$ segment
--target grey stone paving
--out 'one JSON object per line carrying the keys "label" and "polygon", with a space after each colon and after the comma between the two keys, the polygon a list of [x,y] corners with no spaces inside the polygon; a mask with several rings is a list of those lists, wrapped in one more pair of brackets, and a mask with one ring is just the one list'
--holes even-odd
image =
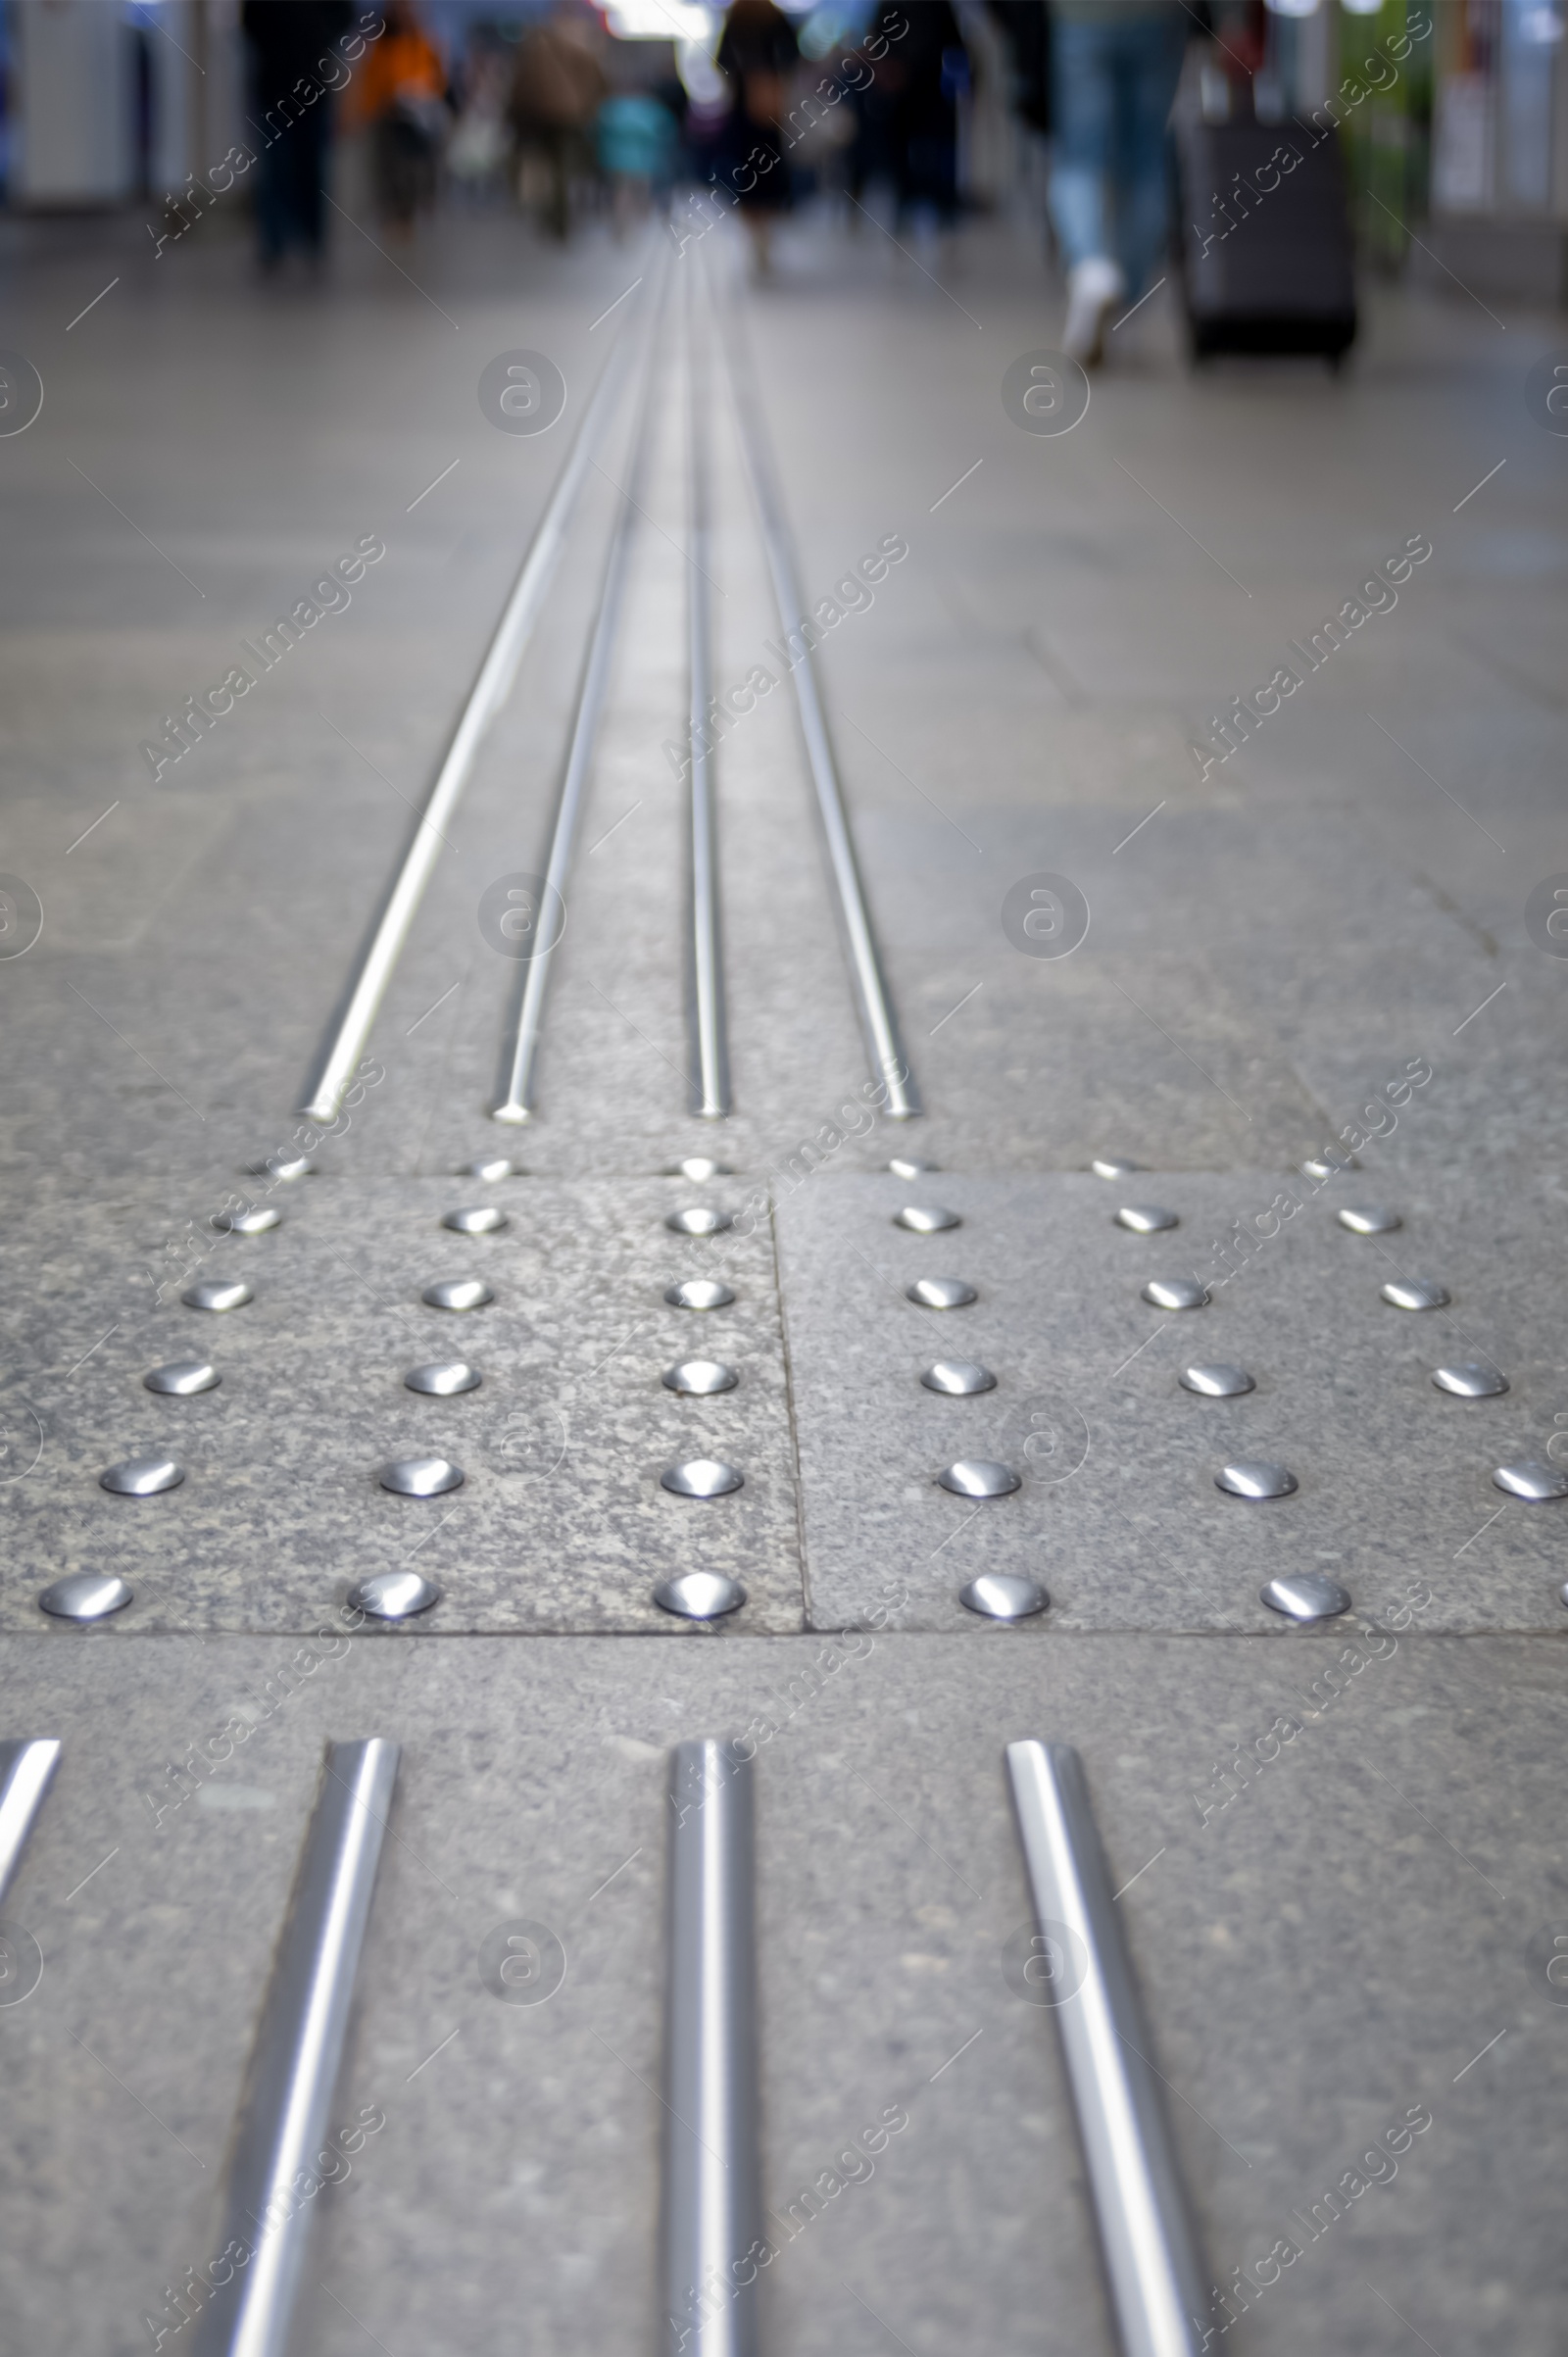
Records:
{"label": "grey stone paving", "polygon": [[[1556,1304],[1563,1284],[1560,1201],[1553,1186],[1508,1206],[1444,1185],[1393,1197],[1404,1225],[1376,1239],[1346,1233],[1332,1206],[1382,1199],[1371,1168],[1314,1186],[1299,1176],[1267,1194],[1255,1181],[1143,1172],[1114,1186],[1091,1177],[1005,1181],[945,1171],[919,1181],[817,1179],[784,1204],[779,1218],[812,1609],[822,1626],[857,1619],[875,1581],[893,1571],[910,1590],[905,1626],[958,1626],[957,1588],[983,1570],[1029,1572],[1052,1593],[1052,1626],[1262,1629],[1278,1619],[1258,1602],[1261,1582],[1288,1570],[1328,1570],[1374,1618],[1420,1573],[1427,1628],[1559,1628],[1564,1501],[1531,1505],[1499,1495],[1491,1476],[1501,1463],[1563,1455],[1554,1421],[1568,1389]],[[1284,1460],[1300,1483],[1295,1497],[1252,1504],[1220,1494],[1213,1476],[1231,1456]],[[1015,1495],[976,1505],[936,1487],[942,1465],[963,1457],[1002,1460],[1023,1477]],[[1506,1397],[1466,1402],[1435,1390],[1432,1370],[1451,1360],[1493,1360],[1509,1378]],[[944,1356],[977,1360],[998,1378],[993,1392],[956,1399],[922,1388],[920,1370]],[[1203,1399],[1181,1388],[1178,1371],[1196,1360],[1242,1364],[1257,1386],[1242,1399]],[[923,1274],[961,1275],[979,1291],[974,1305],[933,1312],[907,1302],[905,1287]],[[1410,1313],[1383,1302],[1381,1285],[1401,1273],[1442,1279],[1451,1306]],[[1155,1277],[1191,1277],[1211,1291],[1205,1307],[1170,1312],[1144,1302],[1142,1286]],[[958,1210],[962,1226],[929,1238],[904,1233],[891,1214],[912,1197]],[[1173,1208],[1181,1225],[1142,1237],[1113,1224],[1121,1203]]]}
{"label": "grey stone paving", "polygon": [[[654,1581],[690,1568],[722,1571],[744,1580],[750,1618],[768,1630],[802,1623],[795,1479],[768,1214],[706,1243],[669,1233],[664,1214],[694,1202],[737,1200],[733,1182],[695,1188],[680,1180],[567,1188],[515,1178],[488,1190],[470,1178],[371,1183],[318,1175],[270,1189],[282,1224],[261,1237],[214,1236],[209,1215],[191,1227],[166,1200],[39,1213],[14,1291],[42,1294],[18,1339],[34,1363],[54,1359],[45,1388],[11,1393],[12,1449],[42,1440],[38,1461],[2,1493],[9,1525],[5,1615],[14,1629],[36,1625],[36,1588],[72,1570],[115,1569],[138,1591],[137,1616],[164,1630],[313,1628],[364,1574],[410,1560],[448,1589],[442,1623],[457,1629],[684,1628],[651,1601]],[[378,1464],[426,1453],[454,1460],[467,1476],[461,1490],[426,1500],[391,1496],[376,1483]],[[739,1463],[745,1490],[720,1501],[682,1501],[659,1486],[666,1465],[706,1455]],[[97,1482],[107,1464],[169,1451],[186,1470],[180,1488],[144,1500],[107,1494]],[[716,1355],[742,1378],[732,1395],[676,1399],[659,1380],[675,1361]],[[148,1368],[192,1355],[210,1357],[223,1381],[195,1399],[157,1397],[142,1386]],[[480,1388],[447,1399],[413,1394],[401,1380],[409,1367],[462,1356],[483,1372]],[[737,1296],[733,1307],[698,1314],[665,1303],[668,1284],[721,1270]],[[220,1314],[184,1306],[187,1283],[238,1275],[253,1287],[252,1302]],[[490,1305],[458,1314],[424,1304],[426,1284],[474,1274],[494,1291]],[[504,1210],[506,1231],[469,1238],[443,1229],[443,1210],[473,1203]]]}
{"label": "grey stone paving", "polygon": [[[1534,428],[1519,394],[1531,359],[1562,340],[1560,319],[1509,310],[1505,329],[1461,298],[1369,289],[1351,369],[1226,368],[1185,377],[1161,296],[1120,334],[1088,417],[1059,440],[1019,435],[998,399],[1003,368],[1058,331],[1033,244],[977,226],[946,286],[909,269],[876,231],[796,224],[776,285],[749,306],[802,571],[813,597],[887,533],[910,553],[823,650],[821,674],[879,934],[927,1116],[906,1131],[867,1113],[790,690],[781,683],[726,743],[718,764],[736,1116],[719,1134],[687,1112],[680,912],[684,792],[663,752],[683,702],[679,369],[663,367],[647,517],[582,833],[540,1068],[539,1117],[503,1136],[486,1117],[515,976],[479,938],[479,894],[498,874],[540,865],[625,433],[604,454],[516,691],[499,717],[395,976],[372,1046],[386,1076],[278,1201],[285,1224],[209,1255],[255,1272],[257,1301],[228,1318],[155,1301],[172,1241],[295,1131],[300,1088],[565,447],[491,431],[473,380],[495,351],[530,343],[556,356],[580,399],[633,255],[593,237],[564,258],[483,214],[438,223],[410,259],[416,285],[364,245],[336,256],[329,289],[260,296],[218,230],[154,268],[135,224],[0,224],[9,340],[48,385],[36,427],[0,445],[10,563],[0,583],[1,867],[37,891],[44,936],[1,980],[0,1735],[57,1733],[67,1744],[7,1916],[37,1939],[43,1978],[21,2004],[1,2005],[0,2308],[17,2350],[131,2356],[167,2288],[209,2257],[216,2179],[323,1739],[380,1733],[406,1745],[341,2097],[386,2113],[346,2188],[322,2197],[300,2351],[647,2346],[655,2327],[662,1750],[750,1724],[761,1743],[765,2189],[783,2246],[763,2299],[764,2348],[778,2354],[1113,2346],[1050,2020],[1016,2002],[999,1953],[1027,1905],[999,1767],[1003,1743],[1033,1733],[1083,1748],[1194,2205],[1219,2282],[1294,2235],[1301,2255],[1249,2306],[1232,2346],[1544,2357],[1560,2342],[1559,2160],[1568,2013],[1544,1976],[1552,1932],[1568,1924],[1559,1809],[1568,1505],[1508,1502],[1494,1464],[1559,1448],[1567,960],[1544,955],[1524,926],[1529,892],[1563,868],[1563,445]],[[137,746],[345,548],[379,534],[387,557],[187,760],[155,786]],[[1188,751],[1366,575],[1423,531],[1434,544],[1393,610],[1376,616],[1207,773]],[[1381,1130],[1205,1309],[1162,1319],[1138,1298],[1148,1274],[1213,1270],[1212,1241],[1349,1124]],[[743,676],[777,631],[728,418],[715,438],[716,673]],[[313,1639],[354,1579],[417,1547],[446,1592],[416,1629]],[[570,1969],[557,1996],[504,2014],[473,1953],[487,1928],[518,1914],[555,1925]],[[1093,909],[1069,958],[1021,958],[1000,920],[1008,887],[1038,869],[1066,872]],[[73,1565],[120,1568],[138,1592],[123,1618],[86,1635],[45,1622],[32,1599]],[[649,1600],[660,1572],[692,1564],[736,1570],[751,1601],[708,1633],[674,1624]],[[979,1568],[1027,1567],[1052,1590],[1040,1620],[1004,1631],[965,1615],[956,1590]],[[480,1151],[512,1151],[511,1229],[468,1243],[438,1225],[443,1207],[489,1192],[454,1169]],[[1356,1609],[1331,1628],[1288,1629],[1256,1601],[1282,1568],[1328,1569]],[[427,1505],[380,1492],[372,1468],[397,1449],[439,1444],[467,1467],[456,1498]],[[180,1491],[144,1503],[110,1498],[96,1474],[114,1458],[179,1435]],[[1301,1481],[1271,1505],[1223,1499],[1211,1485],[1227,1451],[1283,1454]],[[1023,1488],[974,1512],[932,1485],[950,1456],[1019,1460]],[[683,1200],[771,1204],[757,1231],[684,1246],[662,1226]],[[746,1487],[688,1506],[658,1471],[689,1447],[743,1463]],[[662,1288],[689,1264],[732,1268],[737,1302],[711,1319],[665,1308]],[[448,1350],[474,1356],[486,1384],[450,1402],[416,1399],[403,1368]],[[1419,1317],[1377,1298],[1385,1252],[1444,1280],[1451,1308]],[[1332,2228],[1313,2230],[1375,2136],[1431,2112]],[[734,1394],[674,1399],[659,1374],[694,1348],[734,1358]],[[237,1717],[255,1731],[175,1808],[168,1768]],[[1472,1407],[1430,1384],[1439,1358],[1494,1355],[1511,1379]],[[1242,1357],[1257,1390],[1203,1401],[1175,1382],[1180,1357]],[[155,1399],[140,1375],[193,1347],[223,1386],[189,1401]],[[940,1399],[916,1381],[939,1349],[993,1366],[998,1388]],[[419,1287],[471,1266],[494,1272],[496,1302],[444,1318]],[[926,1271],[975,1282],[973,1308],[935,1318],[903,1299]],[[1380,1245],[1333,1223],[1341,1200],[1391,1203],[1405,1225]],[[1117,1199],[1168,1201],[1183,1224],[1162,1240],[1118,1232]],[[899,1201],[933,1196],[963,1215],[952,1235],[902,1234]],[[660,1174],[683,1154],[717,1153],[735,1175],[695,1191]],[[1391,1127],[1365,1110],[1413,1060],[1431,1065]],[[834,2169],[842,2189],[793,2229],[790,2207]],[[1093,1154],[1148,1171],[1119,1191],[1087,1174]],[[117,269],[122,283],[66,341],[65,322]],[[883,1168],[911,1151],[944,1166],[903,1184]]]}
{"label": "grey stone paving", "polygon": [[[7,1688],[67,1740],[62,1773],[7,1912],[43,1949],[44,1979],[0,2024],[12,2130],[1,2164],[6,2305],[18,2347],[79,2345],[131,2357],[181,2271],[210,2257],[213,2186],[323,1736],[396,1733],[406,1747],[337,2110],[386,2118],[344,2188],[321,2196],[302,2346],[345,2357],[370,2332],[397,2357],[428,2345],[478,2351],[505,2334],[553,2351],[648,2334],[657,2192],[662,1747],[690,1733],[750,1726],[758,1743],[764,2067],[763,2187],[779,2251],[763,2301],[768,2344],[815,2352],[884,2343],[1110,2346],[1051,2017],[1012,1995],[1000,1950],[1028,1914],[1000,1762],[1004,1740],[1041,1733],[1083,1747],[1190,2190],[1220,2282],[1290,2237],[1302,2254],[1252,2307],[1248,2345],[1293,2357],[1329,2346],[1396,2353],[1412,2327],[1437,2347],[1556,2347],[1554,2151],[1568,2073],[1568,2025],[1533,1942],[1568,1911],[1557,1831],[1563,1651],[1533,1642],[1386,1636],[1334,1678],[1343,1641],[1067,1637],[1048,1652],[1000,1630],[968,1642],[901,1636],[650,1648],[633,1641],[353,1638],[289,1678],[298,1647],[266,1640],[1,1639]],[[502,2008],[479,1983],[474,1955],[492,1925],[522,1918],[552,1926],[567,1953],[565,1982],[544,2005]],[[1335,2219],[1322,2198],[1411,2112],[1432,2122]],[[231,1720],[253,1731],[176,1805],[168,1767]],[[878,2152],[863,2139],[891,2112],[908,2121]]]}

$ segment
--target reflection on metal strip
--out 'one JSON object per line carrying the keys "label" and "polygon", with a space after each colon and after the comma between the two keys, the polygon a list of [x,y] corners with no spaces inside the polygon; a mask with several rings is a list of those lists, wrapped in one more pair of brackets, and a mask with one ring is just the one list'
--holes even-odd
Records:
{"label": "reflection on metal strip", "polygon": [[561,555],[571,514],[626,381],[639,327],[636,319],[640,298],[634,297],[615,343],[584,411],[575,436],[465,706],[398,872],[362,952],[356,974],[308,1087],[302,1110],[315,1120],[331,1121],[356,1071],[455,811],[492,719],[508,698]]}
{"label": "reflection on metal strip", "polygon": [[[545,878],[544,908],[564,917],[566,882],[616,641],[622,588],[645,477],[655,411],[652,379],[667,274],[667,260],[662,260],[653,304],[654,317],[645,352],[639,391],[640,412],[629,474],[620,499],[600,594],[599,609],[580,686],[571,739],[559,793]],[[536,1068],[551,970],[561,940],[561,927],[524,962],[512,1041],[491,1117],[510,1124],[525,1123],[534,1109]]]}
{"label": "reflection on metal strip", "polygon": [[721,954],[714,752],[708,710],[712,696],[710,575],[711,556],[710,460],[710,410],[708,395],[710,357],[695,262],[686,271],[689,433],[688,613],[690,707],[690,782],[691,998],[695,1033],[694,1110],[703,1118],[721,1118],[731,1111],[731,1103]]}
{"label": "reflection on metal strip", "polygon": [[62,1747],[59,1740],[41,1739],[0,1742],[0,1905],[4,1902],[59,1759]]}
{"label": "reflection on metal strip", "polygon": [[1154,2073],[1148,2061],[1149,2044],[1100,1846],[1080,1756],[1068,1745],[1032,1741],[1007,1744],[1005,1757],[1040,1939],[1062,1993],[1053,1996],[1116,2320],[1126,2357],[1195,2357],[1204,2346],[1208,2292]]}
{"label": "reflection on metal strip", "polygon": [[252,2055],[228,2164],[220,2245],[234,2265],[241,2250],[250,2252],[230,2281],[215,2290],[198,2323],[191,2357],[284,2357],[305,2262],[314,2199],[323,2181],[331,2101],[344,2050],[351,2001],[398,1764],[398,1744],[375,1739],[326,1745],[321,1783],[305,1841]]}
{"label": "reflection on metal strip", "polygon": [[910,1118],[922,1112],[921,1099],[906,1060],[882,969],[809,648],[809,629],[767,437],[760,388],[741,340],[738,322],[730,319],[724,336],[740,435],[786,646],[794,633],[805,644],[790,668],[833,880],[857,1006],[874,1077],[886,1093],[886,1111],[893,1118]]}
{"label": "reflection on metal strip", "polygon": [[660,2357],[756,2357],[756,2287],[762,2245],[759,2171],[752,1767],[732,1746],[710,1740],[678,1744],[670,1755],[662,2213],[663,2326]]}

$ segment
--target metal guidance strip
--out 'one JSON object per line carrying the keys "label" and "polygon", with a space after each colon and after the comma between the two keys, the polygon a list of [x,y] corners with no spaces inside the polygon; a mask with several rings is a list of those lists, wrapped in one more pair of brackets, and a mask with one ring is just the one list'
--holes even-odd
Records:
{"label": "metal guidance strip", "polygon": [[552,936],[526,959],[510,1050],[505,1058],[492,1119],[514,1125],[528,1121],[534,1109],[536,1068],[551,969],[565,919],[565,885],[614,652],[628,556],[646,471],[654,419],[653,366],[659,340],[668,267],[666,258],[660,267],[639,382],[640,410],[627,481],[621,493],[600,592],[599,607],[582,677],[568,752],[559,791],[544,882],[543,907],[537,913],[542,932],[548,926]]}
{"label": "metal guidance strip", "polygon": [[1097,2219],[1110,2293],[1125,2357],[1197,2357],[1206,2345],[1207,2282],[1189,2216],[1129,1963],[1124,1949],[1079,1753],[1068,1745],[1027,1740],[1006,1745],[1005,1758],[1038,1928],[1063,1988],[1052,1995]]}
{"label": "metal guidance strip", "polygon": [[284,2357],[304,2266],[331,2105],[343,2053],[354,1988],[399,1760],[397,1743],[372,1739],[325,1745],[321,1782],[308,1829],[251,2058],[227,2167],[220,2250],[251,2254],[212,2298],[199,2319],[191,2357]]}
{"label": "metal guidance strip", "polygon": [[0,1742],[0,1905],[4,1900],[17,1870],[61,1755],[61,1742],[53,1738]]}
{"label": "metal guidance strip", "polygon": [[685,274],[688,379],[688,616],[690,699],[689,790],[691,928],[691,1003],[694,1031],[693,1108],[703,1119],[728,1116],[732,1107],[721,950],[714,744],[708,734],[709,707],[712,698],[710,567],[711,518],[710,468],[709,341],[696,264]]}
{"label": "metal guidance strip", "polygon": [[356,975],[305,1093],[304,1113],[316,1120],[332,1121],[363,1055],[451,821],[492,719],[508,699],[565,541],[566,527],[591,466],[594,450],[610,423],[627,378],[630,361],[641,328],[641,298],[636,296],[582,414],[576,433],[466,700],[403,859],[360,958]]}
{"label": "metal guidance strip", "polygon": [[754,1885],[754,1797],[752,1763],[729,1744],[707,1739],[678,1744],[669,1759],[668,1932],[666,1964],[662,2265],[664,2317],[660,2357],[756,2357],[757,2283],[763,2244],[759,2156]]}
{"label": "metal guidance strip", "polygon": [[859,1017],[874,1076],[887,1092],[886,1111],[895,1119],[915,1118],[924,1108],[905,1053],[882,968],[810,652],[809,622],[800,591],[794,556],[769,445],[760,392],[736,321],[730,319],[723,334],[741,446],[757,511],[785,644],[798,632],[804,651],[791,666],[801,725],[817,801]]}

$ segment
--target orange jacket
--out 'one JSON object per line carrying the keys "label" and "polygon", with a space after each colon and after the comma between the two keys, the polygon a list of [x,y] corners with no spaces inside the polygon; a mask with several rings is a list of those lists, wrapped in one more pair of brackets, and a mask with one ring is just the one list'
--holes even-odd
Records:
{"label": "orange jacket", "polygon": [[424,32],[416,30],[387,33],[368,50],[350,86],[346,111],[352,124],[369,123],[387,115],[401,95],[422,99],[443,98],[448,80],[440,55]]}

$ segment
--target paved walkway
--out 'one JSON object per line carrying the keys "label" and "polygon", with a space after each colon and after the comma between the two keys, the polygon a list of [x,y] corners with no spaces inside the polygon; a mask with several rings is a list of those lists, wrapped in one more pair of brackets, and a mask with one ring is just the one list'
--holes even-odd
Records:
{"label": "paved walkway", "polygon": [[[1025,432],[1004,407],[1008,368],[1055,339],[1059,309],[1027,244],[1001,225],[932,273],[867,225],[796,224],[749,328],[809,600],[836,599],[817,660],[891,989],[925,1117],[898,1125],[868,1088],[772,605],[722,385],[715,388],[714,672],[778,675],[718,754],[735,1115],[717,1134],[686,1112],[683,790],[685,384],[673,339],[656,372],[658,437],[540,1063],[539,1117],[521,1133],[486,1119],[516,976],[479,929],[497,880],[541,866],[625,429],[601,454],[517,692],[497,723],[373,1036],[377,1075],[313,1176],[271,1187],[276,1232],[218,1237],[244,1164],[286,1146],[294,1107],[603,356],[639,251],[592,240],[564,259],[507,221],[448,219],[393,264],[347,229],[330,282],[260,293],[237,248],[194,239],[154,259],[136,229],[6,225],[7,328],[46,386],[26,435],[4,441],[4,868],[41,903],[44,930],[3,972],[7,1325],[1,1735],[59,1734],[59,1778],[6,1908],[44,1959],[36,1990],[1,2010],[0,2279],[19,2350],[143,2350],[212,2253],[215,2187],[324,1738],[383,1734],[405,1745],[339,2109],[386,2128],[322,2197],[299,2348],[653,2345],[662,1891],[662,1751],[750,1725],[759,1743],[765,2197],[778,2228],[761,2315],[772,2357],[1112,2346],[1077,2146],[1048,2020],[1009,1990],[1000,1960],[1027,1902],[1001,1747],[1038,1734],[1081,1747],[1214,2281],[1258,2357],[1554,2350],[1567,2013],[1545,1975],[1568,1886],[1561,1859],[1564,1505],[1508,1498],[1494,1468],[1550,1458],[1568,1404],[1562,1321],[1565,962],[1527,903],[1563,870],[1564,445],[1524,397],[1560,321],[1369,289],[1363,341],[1347,374],[1305,365],[1184,371],[1159,294],[1114,339],[1080,424]],[[493,429],[475,398],[500,351],[547,353],[569,388],[564,426],[536,438]],[[548,1924],[569,1959],[548,2005],[499,2005],[474,1955],[497,1923]],[[425,1623],[341,1634],[350,1584],[412,1557],[444,1597]],[[707,1637],[652,1600],[655,1580],[692,1567],[739,1577],[749,1601]],[[136,1591],[120,1619],[90,1633],[36,1609],[45,1582],[115,1570]],[[210,732],[155,779],[144,746],[236,664],[255,675]],[[1347,1618],[1295,1629],[1259,1600],[1272,1575],[1326,1573],[1353,1599]],[[966,1612],[956,1592],[980,1571],[1027,1573],[1049,1611],[1010,1630]],[[466,1484],[443,1500],[395,1499],[373,1478],[383,1458],[444,1451]],[[443,1401],[405,1391],[409,1364],[460,1346],[484,1369],[478,1392]],[[696,1347],[734,1362],[733,1396],[678,1399],[658,1381]],[[659,1486],[674,1458],[712,1454],[747,1486],[706,1505]],[[144,1502],[104,1493],[97,1474],[172,1449],[179,1490]],[[1017,1495],[980,1505],[936,1486],[960,1456],[1013,1463]],[[1281,1458],[1294,1496],[1251,1505],[1219,1493],[1231,1456]],[[685,1203],[761,1211],[713,1243],[685,1242],[663,1216]],[[1046,958],[1004,908],[1077,911],[1088,932]],[[147,1368],[211,1350],[221,1385],[161,1399]],[[239,1274],[257,1299],[230,1319],[181,1305],[183,1285]],[[478,1272],[497,1298],[471,1319],[429,1309],[421,1288]],[[994,1391],[945,1398],[918,1371],[940,1353],[983,1361]],[[1192,1360],[1238,1360],[1255,1391],[1205,1400],[1180,1386]],[[725,1275],[737,1299],[709,1320],[665,1305],[684,1275]],[[1485,1361],[1507,1394],[1465,1401],[1432,1383],[1441,1363]],[[919,1277],[955,1275],[979,1299],[952,1313],[911,1304]],[[472,1156],[513,1152],[525,1174],[487,1186],[454,1176]],[[1168,1206],[1179,1225],[1142,1237],[1112,1223],[1123,1203]],[[493,1201],[510,1225],[468,1239],[444,1210]],[[1447,1306],[1405,1312],[1384,1282],[1437,1280]],[[892,1216],[911,1199],[961,1214],[921,1238]],[[277,617],[313,597],[320,617],[264,659]],[[1147,1280],[1196,1280],[1200,1311],[1160,1309]],[[1360,1166],[1319,1181],[1300,1166],[1336,1140]],[[1402,1224],[1356,1235],[1341,1206],[1388,1205]]]}

